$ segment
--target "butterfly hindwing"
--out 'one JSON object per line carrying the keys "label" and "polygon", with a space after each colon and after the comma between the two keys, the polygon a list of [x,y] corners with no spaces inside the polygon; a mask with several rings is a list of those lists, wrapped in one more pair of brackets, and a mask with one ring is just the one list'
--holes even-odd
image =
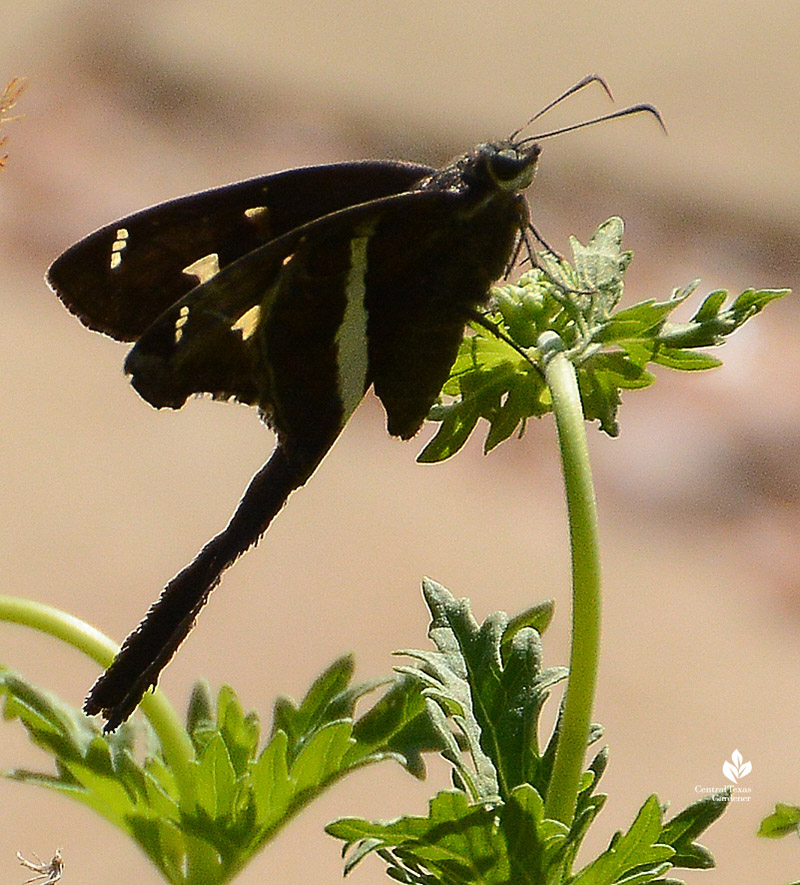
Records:
{"label": "butterfly hindwing", "polygon": [[[388,433],[407,439],[417,433],[445,383],[472,311],[487,300],[491,283],[501,276],[526,218],[525,205],[517,193],[495,193],[492,200],[474,204],[468,191],[442,187],[419,194],[437,194],[439,198],[397,207],[397,211],[385,214],[370,241],[367,298],[369,321],[370,368],[375,391],[385,407]],[[399,250],[396,243],[408,241],[407,231],[415,233],[410,247]]]}
{"label": "butterfly hindwing", "polygon": [[223,268],[248,253],[294,229],[338,210],[408,190],[414,183],[432,171],[426,166],[397,162],[366,161],[293,169],[201,192],[154,206],[99,229],[70,248],[51,265],[47,280],[67,307],[88,327],[124,341],[135,341],[164,311],[191,290],[212,267]]}

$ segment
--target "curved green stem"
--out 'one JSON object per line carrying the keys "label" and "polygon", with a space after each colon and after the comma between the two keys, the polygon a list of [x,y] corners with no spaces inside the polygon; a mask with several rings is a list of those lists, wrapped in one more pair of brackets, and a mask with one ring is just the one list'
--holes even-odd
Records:
{"label": "curved green stem", "polygon": [[546,816],[570,825],[574,815],[589,734],[596,684],[600,637],[601,584],[596,503],[589,460],[584,418],[574,365],[563,355],[561,339],[553,333],[544,333],[538,344],[544,359],[546,379],[552,396],[562,460],[571,541],[573,613],[569,679],[561,719],[554,765],[545,805]]}
{"label": "curved green stem", "polygon": [[[26,626],[55,637],[81,651],[104,668],[108,668],[119,648],[109,637],[85,622],[54,607],[23,598],[0,595],[0,620]],[[189,764],[194,757],[193,746],[175,711],[160,690],[145,694],[140,707],[151,724],[159,740],[165,760],[175,777],[180,794],[193,804],[194,786]]]}

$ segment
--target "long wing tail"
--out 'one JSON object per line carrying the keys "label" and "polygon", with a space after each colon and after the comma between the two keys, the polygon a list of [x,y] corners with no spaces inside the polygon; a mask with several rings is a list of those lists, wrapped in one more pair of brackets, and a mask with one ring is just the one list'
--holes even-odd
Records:
{"label": "long wing tail", "polygon": [[84,709],[89,714],[101,713],[107,720],[105,732],[112,731],[132,714],[148,687],[155,685],[161,672],[191,630],[195,619],[225,570],[262,536],[293,490],[303,485],[311,475],[330,447],[330,440],[325,445],[302,456],[289,454],[284,446],[279,444],[268,461],[252,479],[227,527],[204,546],[195,559],[170,581],[138,627],[127,638],[108,670],[96,681],[85,702]]}

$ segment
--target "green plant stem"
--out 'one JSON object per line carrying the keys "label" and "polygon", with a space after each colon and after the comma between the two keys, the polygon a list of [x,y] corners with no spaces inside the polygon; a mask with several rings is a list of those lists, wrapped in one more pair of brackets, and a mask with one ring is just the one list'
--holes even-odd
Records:
{"label": "green plant stem", "polygon": [[545,816],[570,825],[574,815],[587,746],[596,686],[600,636],[601,584],[597,514],[584,421],[575,369],[563,353],[561,339],[553,333],[545,333],[537,343],[544,360],[546,380],[551,391],[561,453],[570,531],[572,571],[572,629],[569,679],[563,707],[553,770],[545,802]]}
{"label": "green plant stem", "polygon": [[[119,648],[109,637],[85,622],[56,608],[30,600],[11,596],[0,595],[0,620],[26,626],[55,637],[81,651],[104,668],[108,668]],[[159,740],[165,760],[175,777],[181,795],[193,806],[194,784],[189,765],[195,754],[190,739],[183,728],[175,711],[160,690],[145,694],[140,707],[151,724]]]}

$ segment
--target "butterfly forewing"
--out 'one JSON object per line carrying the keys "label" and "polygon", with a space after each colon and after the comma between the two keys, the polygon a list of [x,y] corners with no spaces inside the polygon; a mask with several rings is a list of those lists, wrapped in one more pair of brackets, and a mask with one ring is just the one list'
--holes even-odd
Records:
{"label": "butterfly forewing", "polygon": [[[393,372],[402,372],[385,347],[368,348],[369,304],[377,297],[389,307],[389,318],[377,328],[378,335],[392,331],[402,340],[396,347],[408,349],[417,371],[394,379],[393,386],[404,399],[388,396],[385,401],[391,424],[395,410],[410,408],[421,423],[453,359],[464,321],[455,306],[446,311],[450,326],[457,328],[448,335],[435,310],[422,336],[430,345],[418,350],[413,332],[437,294],[395,247],[394,230],[401,216],[421,230],[436,221],[458,197],[446,191],[411,191],[340,210],[301,227],[246,254],[199,285],[169,307],[142,336],[125,363],[135,389],[153,406],[179,408],[191,394],[204,393],[260,406],[283,436],[304,436],[335,412],[340,426],[356,406],[373,378],[373,360],[384,390]],[[435,361],[442,366],[434,382],[425,382]],[[436,335],[444,335],[445,355],[436,352]],[[408,298],[410,313],[404,316],[403,303]],[[393,422],[408,427],[406,416]]]}
{"label": "butterfly forewing", "polygon": [[53,263],[47,280],[70,311],[77,315],[86,326],[120,340],[135,341],[168,308],[198,284],[211,270],[222,268],[283,234],[337,210],[402,192],[432,171],[429,167],[404,163],[368,161],[293,169],[202,192],[151,207],[98,230],[69,249]]}

